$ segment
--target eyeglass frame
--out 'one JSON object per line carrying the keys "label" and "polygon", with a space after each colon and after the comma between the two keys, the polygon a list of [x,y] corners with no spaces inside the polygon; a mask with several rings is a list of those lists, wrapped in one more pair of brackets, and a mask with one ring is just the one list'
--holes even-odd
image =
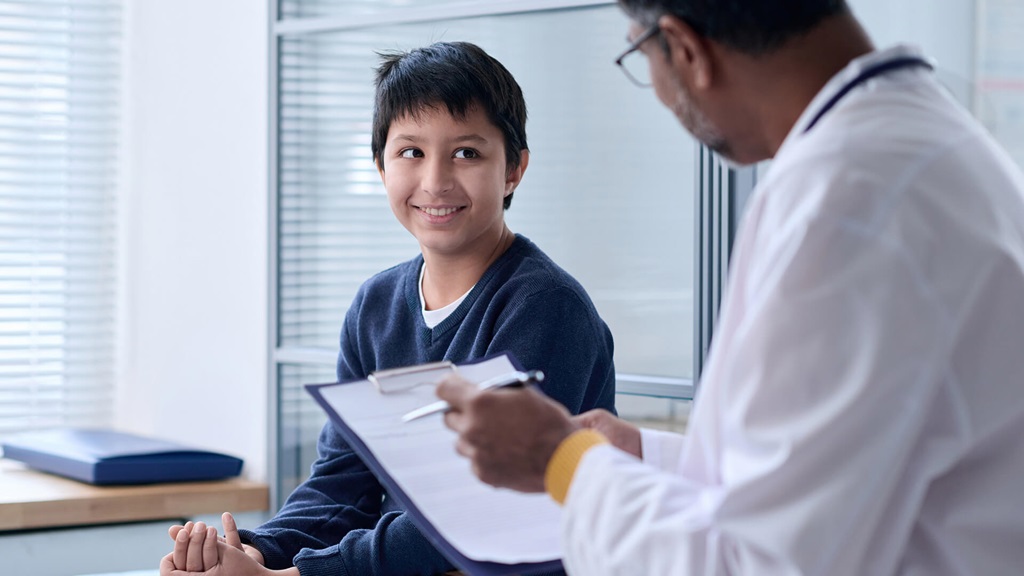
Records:
{"label": "eyeglass frame", "polygon": [[623,60],[628,56],[639,50],[641,45],[661,32],[661,28],[659,23],[655,23],[649,27],[634,40],[614,61],[616,65],[620,68],[630,81],[639,87],[645,88],[649,87],[653,84],[649,82],[642,82],[635,78],[623,64]]}

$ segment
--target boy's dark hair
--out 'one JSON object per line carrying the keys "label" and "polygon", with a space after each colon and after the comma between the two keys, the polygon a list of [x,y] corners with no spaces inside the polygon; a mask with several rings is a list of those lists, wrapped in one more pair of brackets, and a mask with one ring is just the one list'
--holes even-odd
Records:
{"label": "boy's dark hair", "polygon": [[[506,170],[510,172],[519,166],[521,150],[528,150],[525,127],[527,116],[526,105],[520,86],[504,66],[476,45],[465,42],[440,42],[406,52],[379,52],[383,62],[377,70],[371,148],[375,162],[383,169],[383,151],[391,123],[404,116],[415,117],[425,109],[445,107],[454,118],[463,119],[474,104],[480,106],[490,120],[504,135]],[[504,209],[511,205],[512,193],[504,198]]]}
{"label": "boy's dark hair", "polygon": [[790,39],[807,32],[827,17],[848,12],[848,7],[845,0],[619,0],[620,5],[630,18],[643,25],[652,26],[661,15],[670,14],[684,21],[700,35],[739,51],[753,55],[768,53],[780,47]]}

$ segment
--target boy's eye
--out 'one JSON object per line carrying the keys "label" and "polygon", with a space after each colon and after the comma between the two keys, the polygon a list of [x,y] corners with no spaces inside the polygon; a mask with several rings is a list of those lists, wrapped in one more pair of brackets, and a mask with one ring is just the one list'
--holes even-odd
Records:
{"label": "boy's eye", "polygon": [[416,148],[406,148],[399,152],[400,157],[405,158],[418,158],[423,156],[422,151]]}
{"label": "boy's eye", "polygon": [[479,154],[476,150],[469,148],[460,148],[454,153],[455,158],[465,159],[469,159],[478,158]]}

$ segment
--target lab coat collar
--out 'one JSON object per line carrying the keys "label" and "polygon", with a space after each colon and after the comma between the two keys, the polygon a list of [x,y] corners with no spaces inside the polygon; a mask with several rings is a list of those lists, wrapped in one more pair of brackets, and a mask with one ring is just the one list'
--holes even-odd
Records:
{"label": "lab coat collar", "polygon": [[805,109],[784,140],[774,158],[780,157],[788,147],[792,146],[793,142],[803,136],[807,127],[822,107],[837,93],[849,83],[854,81],[864,70],[880,63],[899,58],[910,57],[924,58],[921,50],[915,46],[903,44],[899,44],[886,49],[873,51],[853,60],[829,80]]}

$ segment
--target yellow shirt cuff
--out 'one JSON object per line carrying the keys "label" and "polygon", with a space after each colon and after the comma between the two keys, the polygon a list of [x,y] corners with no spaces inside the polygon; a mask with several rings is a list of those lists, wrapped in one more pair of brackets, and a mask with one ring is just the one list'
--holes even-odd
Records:
{"label": "yellow shirt cuff", "polygon": [[593,429],[582,429],[575,432],[563,440],[556,449],[546,468],[545,477],[545,488],[551,497],[560,504],[564,504],[566,497],[577,467],[584,454],[595,446],[610,443],[605,436]]}

